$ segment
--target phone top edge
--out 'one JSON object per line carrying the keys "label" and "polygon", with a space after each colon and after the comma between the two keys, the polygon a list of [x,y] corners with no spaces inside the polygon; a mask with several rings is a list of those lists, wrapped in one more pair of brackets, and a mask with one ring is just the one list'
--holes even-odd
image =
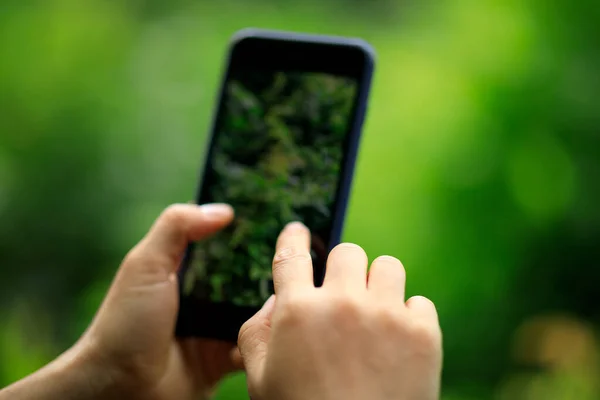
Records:
{"label": "phone top edge", "polygon": [[302,42],[320,44],[339,45],[353,47],[357,48],[367,54],[368,58],[374,61],[376,57],[376,52],[374,48],[369,42],[364,39],[356,37],[349,37],[334,35],[318,34],[256,28],[249,27],[236,31],[230,38],[230,47],[233,48],[237,44],[247,39],[264,39],[278,41],[285,41]]}

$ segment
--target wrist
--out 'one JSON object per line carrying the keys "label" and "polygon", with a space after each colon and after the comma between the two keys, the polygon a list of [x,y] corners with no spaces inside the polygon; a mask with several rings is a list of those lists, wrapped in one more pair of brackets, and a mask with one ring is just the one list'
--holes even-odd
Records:
{"label": "wrist", "polygon": [[82,346],[75,346],[64,353],[45,367],[17,382],[0,391],[0,400],[5,400],[17,398],[23,400],[91,400],[111,398],[122,398],[123,394],[115,381],[106,371],[102,371],[100,365],[95,362],[88,352],[84,351]]}
{"label": "wrist", "polygon": [[54,381],[62,382],[66,392],[73,394],[67,395],[64,397],[68,399],[73,399],[97,400],[111,398],[129,398],[119,378],[109,365],[105,365],[100,354],[95,352],[88,346],[80,342],[64,353],[55,361],[56,364],[47,376]]}
{"label": "wrist", "polygon": [[88,400],[104,399],[109,398],[120,398],[124,393],[123,388],[119,387],[118,381],[109,368],[104,368],[101,358],[96,356],[94,352],[90,351],[83,345],[78,344],[61,355],[57,360],[57,366],[53,374],[55,378],[60,380],[69,385],[72,392],[78,394],[77,398]]}

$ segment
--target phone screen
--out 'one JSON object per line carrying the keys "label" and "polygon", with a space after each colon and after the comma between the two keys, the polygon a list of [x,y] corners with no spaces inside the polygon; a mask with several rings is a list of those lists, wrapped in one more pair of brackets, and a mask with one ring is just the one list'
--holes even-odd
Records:
{"label": "phone screen", "polygon": [[238,69],[227,76],[209,152],[202,189],[198,201],[202,203],[223,202],[233,206],[237,215],[232,224],[212,237],[191,246],[182,284],[182,294],[203,301],[253,307],[260,306],[273,292],[271,268],[277,236],[287,222],[300,221],[310,228],[312,235],[312,254],[316,280],[324,267],[345,154],[345,142],[350,130],[358,83],[355,78],[316,72],[253,70]]}

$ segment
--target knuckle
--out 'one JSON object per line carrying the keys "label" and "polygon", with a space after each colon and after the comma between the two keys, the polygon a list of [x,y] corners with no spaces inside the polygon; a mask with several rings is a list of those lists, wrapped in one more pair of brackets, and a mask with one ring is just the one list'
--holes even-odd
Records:
{"label": "knuckle", "polygon": [[139,264],[145,264],[148,258],[145,251],[143,246],[144,242],[143,241],[139,243],[128,252],[123,259],[121,265],[127,268],[131,268]]}
{"label": "knuckle", "polygon": [[378,309],[375,315],[377,325],[382,327],[382,329],[386,332],[394,334],[394,335],[399,333],[405,331],[405,325],[400,313],[396,310],[389,307],[383,307]]}
{"label": "knuckle", "polygon": [[173,204],[165,208],[160,217],[164,221],[169,224],[177,225],[182,221],[184,213],[186,209],[186,205],[180,204]]}
{"label": "knuckle", "polygon": [[134,263],[135,263],[140,260],[142,251],[140,250],[139,245],[140,244],[137,245],[127,252],[123,259],[122,264],[123,265],[128,265]]}
{"label": "knuckle", "polygon": [[273,262],[274,267],[287,265],[291,263],[301,263],[310,262],[311,258],[309,253],[305,251],[302,251],[294,247],[287,247],[280,250],[276,253],[274,257]]}
{"label": "knuckle", "polygon": [[441,346],[441,331],[439,327],[422,321],[414,321],[410,327],[411,338],[420,350],[427,353],[438,351]]}
{"label": "knuckle", "polygon": [[330,308],[331,312],[335,318],[342,320],[350,320],[348,321],[356,320],[359,316],[361,312],[361,304],[356,300],[349,296],[341,296],[331,300],[330,304]]}
{"label": "knuckle", "polygon": [[315,311],[315,304],[308,296],[287,296],[284,298],[280,298],[279,309],[277,314],[278,324],[288,326],[298,327],[306,321],[308,316],[312,315]]}
{"label": "knuckle", "polygon": [[123,279],[128,282],[128,285],[134,285],[134,282],[139,285],[150,284],[158,282],[163,282],[165,278],[165,266],[171,263],[170,257],[154,250],[148,245],[147,241],[143,240],[127,253],[124,258],[119,269],[119,279]]}

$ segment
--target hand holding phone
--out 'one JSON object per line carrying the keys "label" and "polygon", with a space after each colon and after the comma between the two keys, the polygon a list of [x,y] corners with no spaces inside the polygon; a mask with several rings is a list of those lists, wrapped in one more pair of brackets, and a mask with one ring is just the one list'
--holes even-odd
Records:
{"label": "hand holding phone", "polygon": [[[372,49],[362,40],[267,31],[245,30],[234,37],[218,101],[197,197],[198,204],[217,202],[231,204],[236,212],[235,220],[223,231],[201,243],[189,245],[179,276],[181,297],[177,331],[178,336],[200,336],[235,342],[240,326],[254,314],[274,291],[270,265],[277,236],[287,222],[300,220],[312,231],[313,280],[317,286],[322,282],[327,254],[340,238],[374,63]],[[200,322],[196,315],[204,316]]]}
{"label": "hand holding phone", "polygon": [[257,400],[297,400],[310,399],[333,400],[378,400],[401,399],[439,400],[442,359],[441,333],[436,310],[432,302],[422,297],[412,297],[405,303],[405,271],[399,260],[388,256],[375,258],[367,275],[368,259],[362,247],[347,243],[336,246],[328,257],[326,274],[322,287],[317,289],[312,282],[312,267],[309,252],[310,235],[307,229],[298,223],[285,228],[278,241],[273,262],[273,273],[277,295],[241,328],[238,343],[245,364],[250,398]]}

